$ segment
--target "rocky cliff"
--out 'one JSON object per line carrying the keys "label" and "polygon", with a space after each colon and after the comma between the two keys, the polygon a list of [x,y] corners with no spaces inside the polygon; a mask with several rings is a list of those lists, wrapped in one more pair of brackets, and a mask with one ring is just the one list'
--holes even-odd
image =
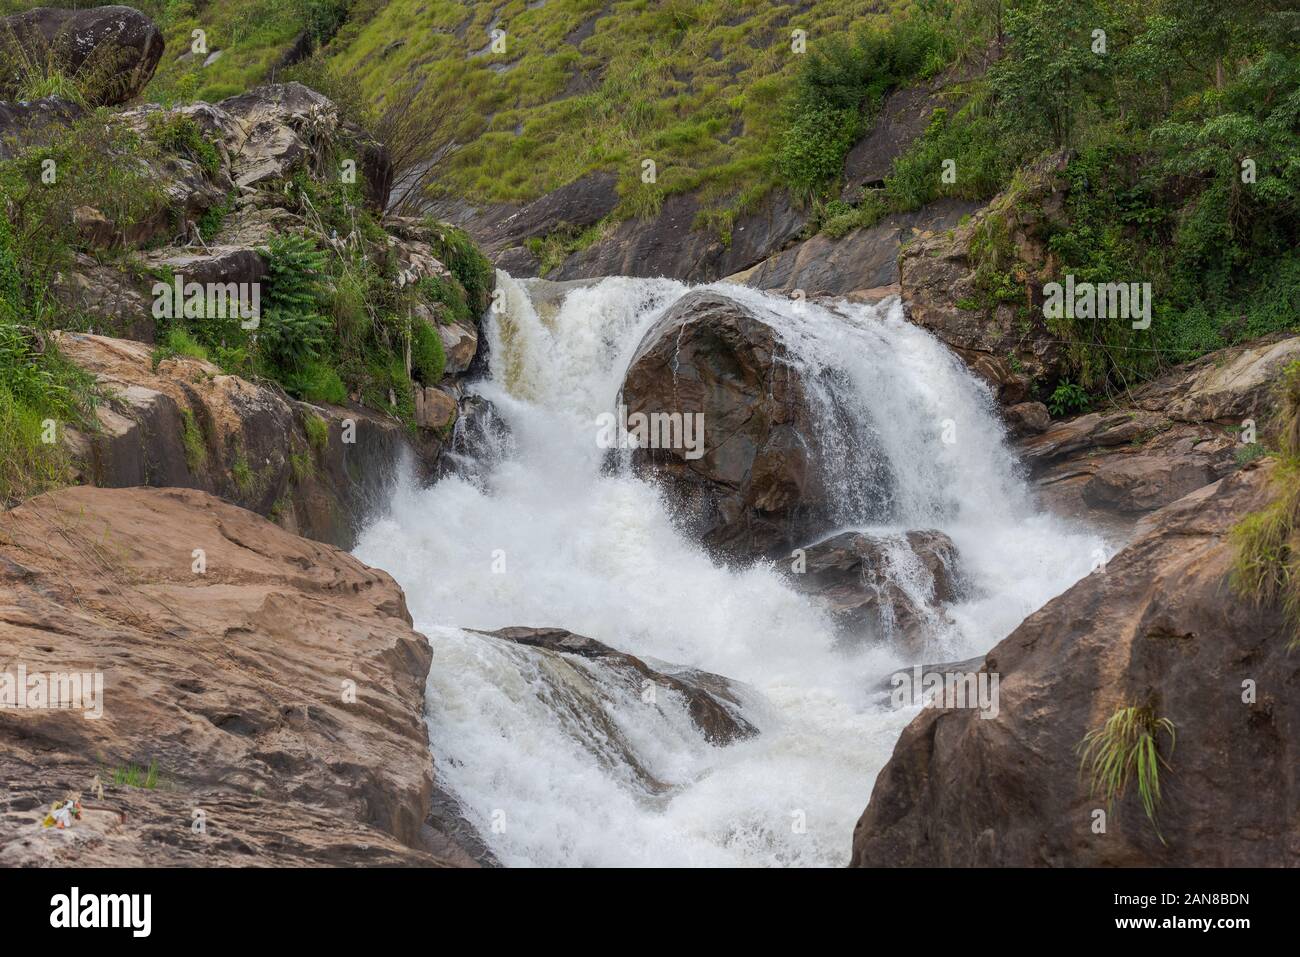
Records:
{"label": "rocky cliff", "polygon": [[[1270,501],[1270,467],[1257,465],[1199,490],[1144,518],[1132,543],[1100,569],[1039,610],[988,653],[983,672],[1000,675],[1000,711],[990,719],[971,709],[934,707],[924,710],[903,732],[853,836],[855,866],[1292,866],[1300,856],[1300,795],[1293,778],[1300,756],[1299,661],[1288,647],[1294,634],[1276,608],[1258,608],[1234,596],[1229,580],[1236,550],[1229,533],[1242,518]],[[1144,811],[1135,777],[1113,803],[1092,788],[1087,768],[1081,769],[1081,741],[1127,706],[1173,723],[1174,735],[1158,734],[1160,801],[1151,820]]]}

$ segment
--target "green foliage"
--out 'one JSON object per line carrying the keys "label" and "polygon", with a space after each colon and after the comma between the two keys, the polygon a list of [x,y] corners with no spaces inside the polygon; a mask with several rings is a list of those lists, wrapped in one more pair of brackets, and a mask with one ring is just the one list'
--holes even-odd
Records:
{"label": "green foliage", "polygon": [[1292,633],[1288,648],[1300,648],[1300,489],[1300,362],[1292,362],[1284,369],[1277,388],[1278,413],[1269,426],[1277,435],[1280,462],[1275,466],[1272,480],[1273,498],[1263,509],[1249,515],[1233,528],[1231,538],[1235,551],[1230,584],[1237,595],[1260,607],[1280,605]]}
{"label": "green foliage", "polygon": [[1135,706],[1120,707],[1101,727],[1088,732],[1080,743],[1081,767],[1089,776],[1091,797],[1106,801],[1107,813],[1111,813],[1115,801],[1123,797],[1131,781],[1136,780],[1142,805],[1160,840],[1164,843],[1156,818],[1161,798],[1159,771],[1161,765],[1170,767],[1159,748],[1161,734],[1168,735],[1171,756],[1175,745],[1175,726],[1170,719],[1158,716],[1152,708]]}
{"label": "green foliage", "polygon": [[247,494],[254,488],[254,475],[244,454],[241,452],[237,453],[231,468],[232,477],[241,493]]}
{"label": "green foliage", "polygon": [[147,125],[147,136],[166,154],[178,154],[196,162],[209,176],[215,176],[220,168],[220,155],[214,143],[204,135],[197,122],[191,117],[181,113],[159,112],[150,114]]}
{"label": "green foliage", "polygon": [[342,405],[348,401],[348,392],[338,370],[324,360],[309,360],[297,368],[280,371],[280,380],[286,391],[308,402]]}
{"label": "green foliage", "polygon": [[260,356],[271,372],[296,372],[321,359],[331,327],[330,320],[319,313],[324,297],[321,288],[321,278],[326,266],[326,257],[308,238],[288,235],[273,237],[266,254],[267,278],[264,284],[263,309],[257,338]]}
{"label": "green foliage", "polygon": [[1090,399],[1086,391],[1078,385],[1064,380],[1056,386],[1047,403],[1048,407],[1054,417],[1062,417],[1086,411],[1090,403]]}
{"label": "green foliage", "polygon": [[417,318],[412,324],[411,359],[412,371],[417,381],[433,386],[442,378],[445,367],[445,353],[440,335],[431,325]]}
{"label": "green foliage", "polygon": [[166,331],[152,355],[152,362],[155,370],[161,361],[179,356],[207,361],[209,357],[207,349],[192,336],[186,328],[174,326]]}
{"label": "green foliage", "polygon": [[181,412],[182,420],[182,443],[188,468],[191,473],[198,474],[206,467],[208,460],[208,452],[205,438],[192,410],[184,408]]}
{"label": "green foliage", "polygon": [[775,160],[779,178],[795,193],[808,198],[817,195],[838,177],[850,148],[868,127],[870,118],[887,90],[921,76],[926,68],[945,62],[951,54],[941,33],[929,18],[907,17],[893,21],[887,29],[868,28],[860,32],[851,43],[832,35],[805,55],[788,109],[788,119]]}
{"label": "green foliage", "polygon": [[301,452],[292,452],[289,457],[292,475],[296,483],[300,484],[315,476],[315,464],[310,454]]}
{"label": "green foliage", "polygon": [[447,267],[464,291],[462,301],[476,320],[489,305],[491,292],[495,285],[495,269],[465,232],[454,226],[428,221],[425,228],[436,237],[434,242],[435,254]]}
{"label": "green foliage", "polygon": [[324,418],[309,412],[304,419],[304,427],[310,447],[319,455],[323,455],[328,450],[329,438],[329,427]]}
{"label": "green foliage", "polygon": [[118,766],[109,774],[103,775],[115,786],[155,790],[164,785],[163,779],[159,771],[156,761],[151,761],[147,769],[133,764]]}

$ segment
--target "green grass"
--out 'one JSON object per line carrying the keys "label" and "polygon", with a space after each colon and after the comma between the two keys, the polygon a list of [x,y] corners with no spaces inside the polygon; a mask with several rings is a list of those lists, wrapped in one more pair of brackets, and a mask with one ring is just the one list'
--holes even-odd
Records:
{"label": "green grass", "polygon": [[[529,10],[526,1],[457,3],[395,0],[356,5],[353,19],[325,49],[326,60],[338,74],[352,77],[371,103],[380,103],[409,76],[420,75],[430,93],[419,105],[430,116],[433,136],[463,145],[442,164],[436,181],[444,193],[478,202],[519,202],[532,199],[597,169],[618,172],[622,217],[648,213],[671,192],[694,189],[712,193],[711,204],[724,209],[750,188],[775,177],[773,165],[784,125],[783,104],[802,57],[791,50],[791,30],[806,29],[811,50],[868,22],[885,23],[886,12],[868,0],[819,0],[791,20],[791,8],[754,0],[671,0],[659,4],[634,0],[549,0],[544,7]],[[495,11],[506,31],[506,54],[473,55],[487,45]],[[656,160],[659,181],[648,189],[640,182],[642,159]],[[578,40],[578,31],[594,22],[594,33]]]}
{"label": "green grass", "polygon": [[191,473],[198,474],[206,467],[208,459],[208,453],[205,439],[192,410],[184,408],[181,412],[182,420],[182,442],[187,465]]}
{"label": "green grass", "polygon": [[152,353],[152,363],[155,370],[162,361],[170,358],[183,357],[205,361],[209,360],[208,350],[193,337],[185,327],[175,326],[166,331],[161,340]]}
{"label": "green grass", "polygon": [[309,412],[304,419],[304,426],[309,444],[318,455],[323,455],[328,450],[329,436],[329,425],[322,417]]}
{"label": "green grass", "polygon": [[300,484],[309,479],[315,475],[315,465],[310,453],[294,452],[289,455],[291,470],[295,481]]}
{"label": "green grass", "polygon": [[1106,811],[1110,814],[1116,801],[1123,797],[1131,783],[1135,781],[1143,808],[1163,844],[1164,840],[1159,830],[1157,814],[1161,800],[1160,766],[1170,767],[1160,750],[1161,735],[1168,736],[1168,754],[1172,755],[1176,739],[1175,726],[1168,718],[1158,716],[1150,707],[1127,706],[1119,709],[1100,727],[1089,732],[1080,743],[1081,771],[1088,776],[1091,797],[1106,802]]}
{"label": "green grass", "polygon": [[1259,607],[1281,607],[1292,634],[1287,647],[1293,650],[1300,647],[1300,536],[1296,535],[1300,527],[1300,362],[1294,362],[1284,369],[1277,388],[1277,415],[1267,425],[1278,446],[1278,461],[1272,476],[1273,499],[1263,509],[1247,516],[1232,529],[1231,538],[1234,549],[1234,561],[1230,581],[1235,594]]}
{"label": "green grass", "polygon": [[115,786],[154,790],[164,786],[165,782],[159,771],[156,761],[151,761],[147,768],[132,764],[128,764],[115,767],[110,773],[102,775]]}
{"label": "green grass", "polygon": [[247,494],[254,488],[255,478],[245,455],[241,452],[236,455],[231,470],[232,476],[240,493]]}

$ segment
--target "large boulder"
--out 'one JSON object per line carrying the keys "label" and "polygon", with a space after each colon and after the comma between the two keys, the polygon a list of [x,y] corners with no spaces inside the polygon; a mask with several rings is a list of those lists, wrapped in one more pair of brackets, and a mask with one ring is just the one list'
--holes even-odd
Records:
{"label": "large boulder", "polygon": [[238,187],[249,187],[282,178],[304,163],[317,175],[338,175],[340,170],[325,170],[322,165],[334,145],[343,146],[338,158],[352,160],[371,205],[380,210],[385,209],[394,176],[392,159],[386,147],[356,125],[342,119],[334,102],[298,82],[265,85],[222,101],[216,106],[237,120],[236,128],[225,144],[231,155],[231,174]]}
{"label": "large boulder", "polygon": [[[78,710],[0,708],[0,866],[446,865],[475,863],[443,825],[423,711],[426,677],[433,656],[426,639],[413,630],[402,592],[389,576],[334,548],[291,535],[249,512],[194,490],[76,488],[43,495],[0,515],[0,662],[24,665],[29,679],[47,673],[102,673],[102,697]],[[41,829],[40,818],[69,792],[79,792],[86,807],[82,820],[66,830]]]}
{"label": "large boulder", "polygon": [[637,448],[632,463],[665,483],[702,541],[720,556],[742,560],[776,555],[820,532],[830,501],[819,475],[819,448],[799,372],[780,360],[782,348],[774,329],[743,304],[714,292],[696,291],[681,298],[646,332],[624,378],[622,397],[630,423],[640,414],[702,415],[702,448]]}
{"label": "large boulder", "polygon": [[131,7],[113,5],[80,10],[40,7],[0,19],[0,99],[16,99],[27,67],[54,68],[82,85],[90,106],[119,104],[140,94],[153,75],[165,47],[162,33],[146,15]]}
{"label": "large boulder", "polygon": [[[907,727],[877,780],[868,806],[854,833],[852,862],[859,866],[1286,866],[1300,858],[1300,792],[1290,785],[1300,761],[1300,658],[1287,649],[1295,634],[1280,610],[1237,599],[1229,581],[1236,551],[1229,534],[1238,522],[1270,501],[1272,466],[1259,464],[1193,493],[1141,521],[1136,539],[1107,564],[1040,609],[988,654],[983,672],[1000,677],[994,717],[969,708],[927,708]],[[1106,815],[1104,832],[1095,828],[1106,799],[1093,794],[1087,773],[1081,774],[1080,743],[1119,709],[1135,705],[1174,723],[1176,747],[1161,732],[1159,784],[1162,796],[1153,825],[1144,812],[1135,780]]]}

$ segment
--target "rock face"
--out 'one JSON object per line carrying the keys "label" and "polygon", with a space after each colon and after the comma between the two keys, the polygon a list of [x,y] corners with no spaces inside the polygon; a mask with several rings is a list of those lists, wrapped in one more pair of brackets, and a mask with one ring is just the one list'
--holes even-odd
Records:
{"label": "rock face", "polygon": [[25,149],[45,144],[51,131],[65,127],[84,114],[84,110],[75,104],[57,97],[50,96],[24,102],[0,102],[0,160],[9,160]]}
{"label": "rock face", "polygon": [[647,331],[626,373],[622,394],[630,422],[636,414],[677,413],[703,416],[703,455],[696,457],[686,448],[636,449],[632,462],[669,484],[704,543],[723,557],[742,559],[777,554],[815,534],[822,513],[830,504],[817,474],[818,450],[799,374],[781,361],[781,347],[773,330],[739,302],[702,290],[682,297]]}
{"label": "rock face", "polygon": [[1274,392],[1282,368],[1300,358],[1300,336],[1275,334],[1245,345],[1227,348],[1180,367],[1130,393],[1123,405],[1060,422],[1020,442],[1019,451],[1030,467],[1043,498],[1058,511],[1076,515],[1097,509],[1132,516],[1161,507],[1234,471],[1246,424],[1252,421],[1261,440],[1273,426]]}
{"label": "rock face", "polygon": [[[1027,401],[1033,381],[1055,379],[1061,368],[1062,352],[1043,321],[1041,288],[1026,268],[1040,269],[1047,259],[1046,237],[1053,223],[1061,216],[1066,186],[1061,176],[1065,158],[1055,155],[1029,171],[1024,182],[994,198],[987,207],[952,229],[921,236],[903,248],[898,263],[901,297],[912,321],[934,333],[990,384],[1002,405],[1013,405]],[[978,284],[978,262],[993,245],[1013,250],[1023,275],[1017,277],[1025,286],[1024,303],[988,303]],[[997,244],[988,239],[990,232],[1003,237]]]}
{"label": "rock face", "polygon": [[843,533],[804,549],[805,571],[789,576],[794,588],[811,596],[828,611],[843,631],[852,638],[886,642],[918,653],[924,646],[927,626],[933,626],[942,606],[958,598],[963,586],[955,544],[938,530],[922,530],[888,538],[852,532]]}
{"label": "rock face", "polygon": [[84,434],[68,428],[65,439],[82,464],[82,479],[105,487],[153,486],[203,489],[272,519],[284,528],[318,540],[349,547],[371,508],[383,501],[409,445],[399,424],[365,411],[333,408],[292,401],[278,389],[225,374],[208,362],[178,356],[153,363],[153,350],[142,343],[74,333],[57,333],[56,340],[62,356],[93,375],[108,397],[97,408],[99,431]]}
{"label": "rock face", "polygon": [[[250,513],[198,491],[78,487],[43,495],[0,515],[0,669],[6,672],[102,672],[102,716],[95,720],[72,710],[0,710],[0,865],[122,866],[235,865],[439,865],[472,863],[469,855],[429,823],[437,792],[422,708],[431,653],[424,637],[413,631],[402,593],[390,577],[331,547],[292,536]],[[66,831],[43,830],[38,823],[50,805],[70,791],[81,792],[87,817]],[[156,769],[156,788],[115,783],[115,772],[133,766]],[[104,787],[103,798],[91,794],[96,774]],[[196,572],[195,550],[202,550],[204,568]]]}
{"label": "rock face", "polygon": [[[973,709],[926,709],[907,727],[881,774],[853,837],[853,863],[858,866],[1282,866],[1300,861],[1300,794],[1289,784],[1300,761],[1300,659],[1286,648],[1293,635],[1279,612],[1235,600],[1228,581],[1234,550],[1227,537],[1234,524],[1269,501],[1270,466],[1254,466],[1193,493],[1143,520],[1136,539],[1109,563],[1039,610],[988,654],[985,671],[1000,675],[998,715],[984,719]],[[1149,707],[1176,726],[1176,747],[1171,754],[1162,737],[1161,800],[1156,816],[1164,845],[1144,813],[1133,783],[1108,816],[1106,834],[1092,833],[1093,809],[1105,806],[1080,775],[1079,742],[1123,706]],[[1257,698],[1243,703],[1243,682],[1253,681]]]}
{"label": "rock face", "polygon": [[[679,193],[666,197],[659,212],[646,219],[630,219],[612,225],[595,243],[572,254],[545,278],[564,281],[614,275],[645,277],[667,276],[693,282],[713,281],[748,268],[795,240],[806,225],[807,215],[781,190],[737,218],[727,242],[713,230],[696,229],[697,218],[706,205],[695,193]],[[579,200],[567,192],[577,184],[571,184],[522,208],[504,206],[473,208],[460,203],[436,203],[431,208],[436,215],[464,227],[484,248],[493,250],[496,264],[517,277],[538,276],[540,264],[531,251],[517,243],[601,219],[617,201],[599,177],[577,181],[589,184],[595,192]]]}
{"label": "rock face", "polygon": [[978,208],[978,204],[954,200],[941,200],[914,212],[893,215],[870,227],[856,229],[839,239],[820,234],[776,254],[752,268],[729,278],[760,289],[790,293],[798,288],[808,295],[840,295],[876,300],[899,292],[898,255],[904,244],[932,237],[935,232],[955,227],[963,217]]}
{"label": "rock face", "polygon": [[60,71],[82,83],[91,106],[119,104],[140,94],[153,75],[164,49],[163,35],[151,20],[139,11],[127,6],[105,6],[82,10],[41,7],[0,19],[0,99],[16,99],[23,64],[30,61],[43,65],[47,60]]}
{"label": "rock face", "polygon": [[561,629],[541,629],[522,627],[510,627],[483,634],[561,655],[572,655],[597,661],[618,676],[634,694],[641,695],[647,682],[682,697],[685,701],[693,723],[710,743],[721,746],[753,736],[758,732],[740,713],[740,703],[735,688],[729,680],[717,675],[688,669],[669,672],[655,670],[636,657],[616,650],[593,639]]}

